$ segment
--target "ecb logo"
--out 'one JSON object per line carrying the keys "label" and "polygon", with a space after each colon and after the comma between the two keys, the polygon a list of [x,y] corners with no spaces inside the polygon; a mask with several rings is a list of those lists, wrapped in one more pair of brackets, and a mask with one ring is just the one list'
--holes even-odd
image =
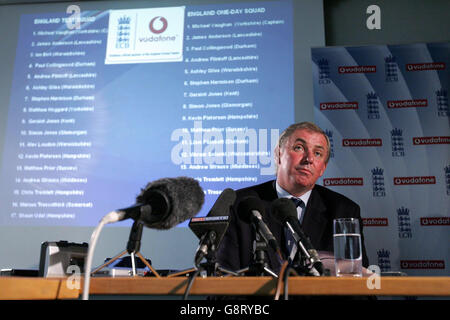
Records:
{"label": "ecb logo", "polygon": [[436,102],[438,114],[439,117],[448,117],[450,113],[449,110],[448,100],[447,91],[443,89],[436,91]]}
{"label": "ecb logo", "polygon": [[125,49],[130,47],[130,32],[131,26],[130,28],[131,18],[128,16],[124,15],[117,20],[118,30],[117,28],[116,41],[116,48],[121,49]]}
{"label": "ecb logo", "polygon": [[378,265],[382,273],[383,272],[390,271],[391,269],[390,255],[390,251],[385,249],[382,249],[377,251],[378,261]]}
{"label": "ecb logo", "polygon": [[327,84],[331,83],[330,76],[330,70],[329,63],[327,59],[326,59],[323,58],[318,61],[319,75],[319,81],[318,79],[319,84]]}
{"label": "ecb logo", "polygon": [[392,156],[395,157],[404,157],[405,154],[404,149],[404,140],[402,134],[403,133],[401,129],[395,128],[391,131]]}
{"label": "ecb logo", "polygon": [[410,211],[408,208],[402,207],[398,209],[397,208],[398,222],[398,226],[399,238],[412,238],[411,224],[410,219],[410,214],[409,216]]}
{"label": "ecb logo", "polygon": [[386,194],[385,189],[385,185],[384,178],[383,174],[384,170],[380,168],[377,167],[371,170],[372,174],[372,178],[373,196],[376,197],[385,197]]}
{"label": "ecb logo", "polygon": [[397,82],[398,80],[398,66],[396,62],[396,58],[391,55],[384,58],[385,62],[385,81],[388,82]]}
{"label": "ecb logo", "polygon": [[378,119],[380,118],[379,107],[379,102],[377,94],[374,92],[370,92],[366,95],[367,99],[367,109],[368,119]]}

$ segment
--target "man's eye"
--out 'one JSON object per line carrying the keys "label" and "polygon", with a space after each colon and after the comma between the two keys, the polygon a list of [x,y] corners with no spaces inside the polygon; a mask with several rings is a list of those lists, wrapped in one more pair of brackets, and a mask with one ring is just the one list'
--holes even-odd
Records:
{"label": "man's eye", "polygon": [[321,157],[324,155],[320,152],[315,152],[315,156],[317,157]]}
{"label": "man's eye", "polygon": [[294,147],[295,152],[296,151],[300,151],[304,150],[303,146],[299,145],[295,146]]}

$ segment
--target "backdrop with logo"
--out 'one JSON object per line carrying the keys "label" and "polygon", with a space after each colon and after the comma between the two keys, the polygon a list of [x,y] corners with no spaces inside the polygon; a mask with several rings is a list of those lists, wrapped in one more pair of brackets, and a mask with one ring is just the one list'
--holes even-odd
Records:
{"label": "backdrop with logo", "polygon": [[312,48],[314,92],[315,105],[314,114],[316,123],[325,130],[331,141],[331,160],[320,183],[347,196],[360,204],[364,227],[365,241],[371,264],[380,266],[381,271],[401,271],[411,275],[449,275],[450,253],[449,245],[450,171],[450,136],[448,96],[449,90],[450,43],[423,44]]}

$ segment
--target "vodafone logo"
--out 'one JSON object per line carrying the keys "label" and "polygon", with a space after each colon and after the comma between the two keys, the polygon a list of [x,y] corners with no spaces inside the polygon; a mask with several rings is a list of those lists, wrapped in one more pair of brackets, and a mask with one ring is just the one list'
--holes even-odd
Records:
{"label": "vodafone logo", "polygon": [[325,186],[362,186],[363,184],[363,178],[357,177],[353,178],[327,178],[323,180]]}
{"label": "vodafone logo", "polygon": [[415,99],[413,100],[395,100],[387,101],[388,108],[393,109],[406,108],[413,107],[427,107],[428,105],[428,100],[426,99]]}
{"label": "vodafone logo", "polygon": [[362,218],[362,220],[363,226],[380,227],[384,227],[388,226],[388,218]]}
{"label": "vodafone logo", "polygon": [[400,260],[400,265],[402,269],[445,269],[445,262],[442,260]]}
{"label": "vodafone logo", "polygon": [[320,110],[343,110],[354,109],[358,109],[358,102],[354,101],[355,102],[328,102],[320,103]]}
{"label": "vodafone logo", "polygon": [[342,146],[347,147],[381,147],[382,145],[382,139],[376,138],[374,139],[343,139],[342,142]]}
{"label": "vodafone logo", "polygon": [[434,63],[422,63],[410,64],[406,64],[406,70],[409,71],[417,71],[436,70],[443,70],[446,68],[446,64],[443,62],[438,62]]}
{"label": "vodafone logo", "polygon": [[436,180],[435,176],[419,176],[415,177],[394,177],[394,185],[410,185],[429,184],[436,184]]}
{"label": "vodafone logo", "polygon": [[431,137],[415,137],[412,139],[414,145],[421,145],[440,144],[450,144],[450,136],[435,136]]}
{"label": "vodafone logo", "polygon": [[168,25],[167,19],[163,17],[159,16],[157,16],[150,21],[149,26],[150,31],[155,34],[160,34],[164,32],[167,29]]}
{"label": "vodafone logo", "polygon": [[342,66],[338,67],[338,70],[339,74],[343,74],[364,73],[375,73],[376,71],[376,67],[375,65],[371,65],[369,66]]}
{"label": "vodafone logo", "polygon": [[423,226],[449,226],[450,224],[450,217],[421,217],[420,220],[420,224]]}

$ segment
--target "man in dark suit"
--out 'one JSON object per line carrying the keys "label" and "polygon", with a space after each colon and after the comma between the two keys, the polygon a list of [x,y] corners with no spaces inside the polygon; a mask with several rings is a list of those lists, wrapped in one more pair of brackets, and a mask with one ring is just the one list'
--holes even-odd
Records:
{"label": "man in dark suit", "polygon": [[[289,251],[286,245],[287,240],[284,226],[278,222],[271,213],[270,208],[272,202],[281,197],[301,199],[303,203],[297,207],[298,216],[305,234],[309,237],[314,248],[319,251],[333,252],[333,219],[350,217],[359,219],[361,231],[362,253],[362,263],[366,268],[369,264],[365,249],[359,205],[343,195],[316,184],[317,179],[322,176],[325,171],[330,155],[330,145],[327,135],[318,127],[309,121],[290,125],[281,135],[275,149],[276,179],[257,185],[242,189],[236,191],[237,199],[231,210],[231,222],[218,250],[217,259],[220,265],[231,270],[239,270],[250,266],[254,260],[254,252],[253,247],[256,234],[251,225],[242,221],[238,216],[237,207],[242,200],[249,196],[256,196],[261,199],[265,208],[264,220],[273,234],[282,250],[283,258],[286,259]],[[274,250],[268,246],[267,251],[267,267],[278,274],[282,262]]]}

